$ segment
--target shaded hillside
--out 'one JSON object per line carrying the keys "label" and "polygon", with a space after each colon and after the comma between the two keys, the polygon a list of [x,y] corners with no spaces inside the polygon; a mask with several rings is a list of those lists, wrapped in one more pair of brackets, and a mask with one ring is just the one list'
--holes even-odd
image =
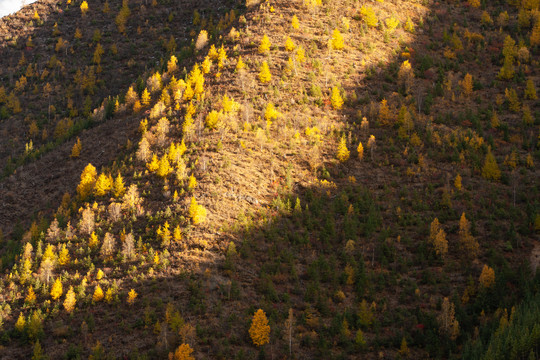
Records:
{"label": "shaded hillside", "polygon": [[[498,340],[495,329],[532,332],[515,357],[535,356],[539,337],[522,319],[537,300],[538,280],[530,270],[528,255],[537,244],[540,225],[538,194],[537,40],[538,4],[470,3],[315,1],[230,2],[217,12],[190,8],[184,28],[165,17],[177,10],[170,1],[124,2],[130,10],[129,24],[142,24],[149,9],[156,34],[184,30],[186,48],[163,50],[146,69],[134,64],[131,78],[111,84],[121,61],[110,63],[111,85],[96,93],[98,109],[87,121],[89,129],[78,133],[84,147],[78,160],[67,160],[75,139],[53,148],[3,181],[13,189],[22,181],[24,194],[31,194],[27,184],[37,183],[41,169],[62,157],[69,165],[58,164],[58,173],[69,171],[68,193],[52,217],[38,216],[28,231],[17,231],[4,244],[0,314],[3,321],[2,351],[10,358],[23,358],[40,351],[52,358],[189,358],[190,349],[194,358],[368,358],[475,358]],[[57,8],[92,26],[115,29],[114,16],[93,21],[90,12],[82,17],[79,2]],[[155,42],[127,33],[115,41],[134,41],[137,46]],[[511,308],[527,295],[529,299],[514,322]],[[39,189],[31,196],[44,197]]]}

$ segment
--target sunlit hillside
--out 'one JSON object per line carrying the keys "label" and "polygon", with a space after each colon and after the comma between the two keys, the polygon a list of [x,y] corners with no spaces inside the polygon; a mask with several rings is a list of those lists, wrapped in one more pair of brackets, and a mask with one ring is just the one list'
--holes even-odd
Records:
{"label": "sunlit hillside", "polygon": [[39,0],[0,21],[0,358],[16,359],[539,359],[540,336],[539,260],[540,204],[539,180],[540,110],[538,104],[540,21],[539,0],[505,1],[459,1],[253,0],[186,1],[156,0]]}

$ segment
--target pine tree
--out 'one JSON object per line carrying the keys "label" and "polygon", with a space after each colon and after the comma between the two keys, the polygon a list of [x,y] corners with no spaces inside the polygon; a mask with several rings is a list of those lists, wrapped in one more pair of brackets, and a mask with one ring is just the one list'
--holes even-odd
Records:
{"label": "pine tree", "polygon": [[50,294],[53,300],[56,300],[62,295],[63,291],[62,283],[60,278],[57,278],[54,283],[51,290]]}
{"label": "pine tree", "polygon": [[95,184],[96,180],[97,173],[95,168],[92,164],[88,164],[83,171],[81,175],[81,179],[80,183],[77,188],[77,192],[81,200],[84,200],[91,194]]}
{"label": "pine tree", "polygon": [[344,103],[344,102],[341,96],[340,91],[337,86],[334,86],[332,89],[331,102],[333,108],[337,110],[340,110],[342,107]]}
{"label": "pine tree", "polygon": [[479,279],[480,286],[483,288],[488,288],[492,287],[495,283],[495,274],[493,269],[487,265],[484,265],[480,276]]}
{"label": "pine tree", "polygon": [[254,344],[258,346],[261,346],[269,342],[270,328],[268,324],[268,320],[265,313],[262,309],[258,309],[254,314],[249,332],[251,338]]}
{"label": "pine tree", "polygon": [[74,310],[76,302],[76,298],[75,293],[72,286],[71,285],[66,295],[63,305],[65,309],[68,313],[70,313]]}
{"label": "pine tree", "polygon": [[266,61],[264,61],[261,66],[259,74],[259,79],[261,83],[267,83],[271,81],[271,75],[269,67]]}
{"label": "pine tree", "polygon": [[400,349],[399,350],[399,354],[404,358],[408,358],[410,354],[410,351],[407,344],[405,337],[403,337],[401,343]]}
{"label": "pine tree", "polygon": [[343,135],[340,140],[337,151],[336,156],[339,161],[343,163],[344,162],[348,160],[350,155],[350,152],[347,147],[347,144],[345,135]]}
{"label": "pine tree", "polygon": [[482,170],[482,175],[485,179],[492,180],[496,180],[500,179],[501,175],[501,173],[498,166],[495,158],[491,151],[491,149],[488,149],[488,153],[486,155],[484,163]]}
{"label": "pine tree", "polygon": [[261,54],[267,54],[271,51],[270,50],[271,43],[267,35],[265,34],[262,39],[258,49],[258,52]]}

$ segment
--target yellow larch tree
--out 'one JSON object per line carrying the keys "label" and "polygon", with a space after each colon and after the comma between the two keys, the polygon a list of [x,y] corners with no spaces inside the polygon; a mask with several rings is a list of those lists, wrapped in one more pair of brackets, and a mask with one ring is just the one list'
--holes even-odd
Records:
{"label": "yellow larch tree", "polygon": [[358,157],[361,161],[363,159],[364,155],[364,148],[361,141],[360,143],[359,141],[359,144],[357,148]]}
{"label": "yellow larch tree", "polygon": [[342,50],[344,47],[344,42],[343,37],[340,31],[336,28],[335,28],[333,32],[332,38],[331,41],[332,48],[335,50]]}
{"label": "yellow larch tree", "polygon": [[77,192],[80,199],[84,200],[91,194],[95,184],[96,180],[97,173],[95,168],[92,164],[88,164],[83,171],[81,175],[81,179],[80,183],[77,188]]}
{"label": "yellow larch tree", "polygon": [[55,300],[56,300],[62,295],[63,291],[62,283],[60,278],[58,277],[53,284],[50,294],[52,299]]}
{"label": "yellow larch tree", "polygon": [[93,302],[97,302],[101,301],[104,297],[104,294],[102,288],[99,286],[101,285],[97,285],[94,291],[93,296]]}
{"label": "yellow larch tree", "polygon": [[300,25],[299,20],[295,14],[292,18],[291,23],[292,28],[296,30],[298,30]]}
{"label": "yellow larch tree", "polygon": [[487,179],[490,180],[496,180],[500,179],[501,175],[501,173],[495,158],[491,151],[491,149],[488,149],[488,153],[486,155],[484,163],[482,170],[482,176]]}
{"label": "yellow larch tree", "polygon": [[337,159],[342,163],[348,160],[350,155],[350,152],[347,147],[347,143],[345,135],[343,135],[340,140],[337,151],[336,156]]}
{"label": "yellow larch tree", "polygon": [[467,98],[471,96],[473,92],[473,81],[472,76],[468,72],[460,83],[463,97]]}
{"label": "yellow larch tree", "polygon": [[72,286],[71,285],[66,295],[63,305],[65,309],[68,313],[70,313],[74,310],[76,302],[76,298],[75,293]]}
{"label": "yellow larch tree", "polygon": [[100,174],[95,184],[94,192],[96,196],[103,196],[109,193],[111,189],[113,184],[112,177],[109,175],[103,173],[101,174]]}
{"label": "yellow larch tree", "polygon": [[201,205],[198,204],[195,198],[196,197],[192,197],[188,211],[189,211],[189,215],[194,225],[197,225],[205,221],[207,213],[206,209]]}
{"label": "yellow larch tree", "polygon": [[89,7],[87,1],[83,1],[80,6],[80,9],[83,16],[85,16],[87,12],[89,9]]}
{"label": "yellow larch tree", "polygon": [[461,178],[460,174],[457,174],[455,178],[454,183],[455,188],[459,191],[461,191],[462,187],[462,176]]}
{"label": "yellow larch tree", "polygon": [[285,50],[291,52],[296,48],[296,47],[292,39],[288,36],[285,42]]}
{"label": "yellow larch tree", "polygon": [[268,324],[268,320],[265,313],[262,309],[258,309],[254,314],[251,325],[249,331],[250,336],[253,342],[257,346],[261,346],[269,342],[270,328]]}
{"label": "yellow larch tree", "polygon": [[332,89],[331,98],[331,103],[333,108],[337,110],[341,109],[344,103],[344,102],[341,96],[339,88],[336,86],[335,85]]}
{"label": "yellow larch tree", "polygon": [[488,288],[492,287],[495,283],[495,273],[493,269],[487,265],[485,264],[480,275],[479,280],[480,286],[483,288]]}
{"label": "yellow larch tree", "polygon": [[150,93],[147,88],[145,88],[142,94],[141,99],[141,104],[142,106],[146,106],[150,104],[151,97]]}
{"label": "yellow larch tree", "polygon": [[477,241],[472,235],[470,231],[470,223],[466,217],[465,212],[463,212],[460,219],[459,226],[459,239],[462,250],[469,258],[476,258],[478,255],[480,247]]}
{"label": "yellow larch tree", "polygon": [[169,353],[169,360],[195,360],[195,357],[192,356],[193,350],[188,344],[182,343],[175,351],[173,355],[173,353]]}
{"label": "yellow larch tree", "polygon": [[131,289],[128,295],[127,301],[130,306],[133,305],[138,294],[137,293],[134,289]]}
{"label": "yellow larch tree", "polygon": [[164,154],[161,158],[159,162],[159,165],[157,171],[157,175],[163,178],[167,177],[170,173],[172,170],[170,166],[170,165],[167,154]]}
{"label": "yellow larch tree", "polygon": [[123,179],[120,173],[118,173],[118,175],[115,179],[113,187],[113,192],[115,197],[118,198],[124,195],[125,191],[125,186],[123,180]]}
{"label": "yellow larch tree", "polygon": [[271,75],[269,67],[267,62],[265,61],[264,61],[261,66],[259,74],[259,79],[261,83],[267,83],[271,81]]}
{"label": "yellow larch tree", "polygon": [[270,51],[271,43],[267,35],[265,34],[261,40],[258,50],[259,53],[262,54],[268,54]]}

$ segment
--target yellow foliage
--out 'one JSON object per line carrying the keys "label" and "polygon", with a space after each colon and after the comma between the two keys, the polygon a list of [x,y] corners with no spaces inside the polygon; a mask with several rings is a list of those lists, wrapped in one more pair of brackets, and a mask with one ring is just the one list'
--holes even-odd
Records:
{"label": "yellow foliage", "polygon": [[205,221],[207,213],[206,209],[201,205],[198,205],[197,201],[196,201],[195,197],[192,197],[191,200],[189,208],[189,215],[192,220],[193,224],[196,225],[201,223]]}
{"label": "yellow foliage", "polygon": [[297,49],[296,55],[296,59],[300,64],[304,62],[305,60],[305,51],[302,46],[299,46]]}
{"label": "yellow foliage", "polygon": [[122,176],[119,173],[114,182],[113,188],[114,196],[118,198],[119,197],[123,196],[124,192],[125,192],[125,188]]}
{"label": "yellow foliage", "polygon": [[259,46],[258,51],[261,54],[266,54],[270,52],[270,49],[271,43],[267,35],[265,34],[261,40],[261,42]]}
{"label": "yellow foliage", "polygon": [[378,24],[378,19],[372,7],[368,6],[369,7],[362,6],[360,10],[360,14],[361,14],[363,19],[367,26],[372,27],[376,27]]}
{"label": "yellow foliage", "polygon": [[28,293],[25,299],[25,302],[28,304],[33,304],[36,300],[36,296],[34,290],[32,286],[29,287]]}
{"label": "yellow foliage", "polygon": [[158,158],[156,154],[153,154],[152,158],[150,162],[146,164],[147,169],[151,172],[155,172],[158,170],[159,166],[159,162]]}
{"label": "yellow foliage", "polygon": [[89,9],[87,1],[83,1],[80,6],[80,9],[83,16],[84,16]]}
{"label": "yellow foliage", "polygon": [[96,196],[103,196],[107,194],[108,194],[112,187],[113,183],[112,177],[109,175],[103,174],[100,174],[95,184],[95,186],[94,191]]}
{"label": "yellow foliage", "polygon": [[167,154],[164,154],[160,159],[157,171],[157,175],[164,178],[168,176],[172,170],[170,166],[170,165]]}
{"label": "yellow foliage", "polygon": [[70,262],[70,258],[69,251],[66,246],[67,245],[63,244],[58,256],[58,264],[64,266],[62,265],[66,265]]}
{"label": "yellow foliage", "polygon": [[169,360],[195,360],[195,359],[191,354],[193,353],[193,349],[187,344],[184,343],[179,346],[174,353],[169,353]]}
{"label": "yellow foliage", "polygon": [[473,91],[473,86],[472,75],[471,75],[467,73],[464,78],[464,79],[460,84],[462,88],[462,93],[464,97],[469,97],[472,95]]}
{"label": "yellow foliage", "polygon": [[496,180],[500,179],[501,175],[498,165],[494,156],[491,151],[491,149],[489,149],[487,154],[486,155],[484,163],[482,170],[482,176],[487,179],[490,180]]}
{"label": "yellow foliage", "polygon": [[292,18],[291,22],[291,26],[296,30],[299,29],[300,24],[298,19],[296,15],[295,14]]}
{"label": "yellow foliage", "polygon": [[72,149],[70,157],[72,158],[76,158],[80,156],[80,153],[82,149],[82,144],[80,138],[77,138],[77,140]]}
{"label": "yellow foliage", "polygon": [[76,299],[74,291],[72,286],[71,285],[66,295],[63,305],[65,309],[68,313],[70,313],[74,310],[76,302]]}
{"label": "yellow foliage", "polygon": [[51,290],[50,294],[53,300],[56,300],[62,295],[63,291],[62,283],[60,279],[61,278],[57,278],[54,283]]}
{"label": "yellow foliage", "polygon": [[83,171],[81,175],[81,179],[80,183],[77,188],[77,192],[81,200],[86,199],[93,191],[96,180],[97,173],[95,168],[92,164],[88,164]]}
{"label": "yellow foliage", "polygon": [[286,41],[285,42],[285,50],[289,51],[293,51],[296,47],[294,43],[290,37],[287,37]]}
{"label": "yellow foliage", "polygon": [[134,289],[131,289],[129,293],[128,294],[127,302],[130,306],[133,305],[138,294],[137,293]]}
{"label": "yellow foliage", "polygon": [[458,173],[455,178],[454,183],[455,188],[459,191],[461,191],[462,187],[462,178]]}
{"label": "yellow foliage", "polygon": [[361,161],[363,159],[364,153],[364,148],[361,142],[359,142],[359,144],[357,148],[358,157]]}
{"label": "yellow foliage", "polygon": [[335,30],[334,28],[333,35],[331,40],[332,48],[335,50],[342,50],[344,47],[344,41],[340,31],[336,28]]}
{"label": "yellow foliage", "polygon": [[341,96],[340,91],[337,86],[334,86],[332,89],[331,100],[332,107],[337,110],[340,110],[342,107],[344,103],[344,102]]}
{"label": "yellow foliage", "polygon": [[242,61],[242,57],[240,56],[239,55],[235,69],[237,71],[239,71],[245,68],[246,66],[244,62]]}
{"label": "yellow foliage", "polygon": [[102,288],[101,289],[100,285],[97,285],[94,291],[93,296],[93,302],[98,302],[104,299],[104,294]]}
{"label": "yellow foliage", "polygon": [[266,61],[264,61],[261,66],[259,74],[259,79],[261,83],[266,83],[270,82],[271,78],[271,75],[269,67]]}
{"label": "yellow foliage", "polygon": [[141,97],[141,104],[142,106],[146,106],[150,104],[151,97],[149,92],[147,88],[145,88]]}
{"label": "yellow foliage", "polygon": [[22,312],[21,312],[15,325],[15,327],[19,332],[23,332],[26,326],[26,321],[24,317]]}
{"label": "yellow foliage", "polygon": [[258,346],[261,346],[269,342],[270,328],[268,324],[268,320],[265,313],[262,309],[258,309],[253,316],[252,323],[250,327],[249,332],[251,338],[254,344]]}
{"label": "yellow foliage", "polygon": [[206,126],[210,129],[215,129],[218,127],[222,113],[215,110],[213,110],[206,116],[205,120]]}
{"label": "yellow foliage", "polygon": [[344,162],[348,160],[350,155],[350,151],[347,148],[347,144],[345,135],[343,135],[340,140],[337,151],[336,155],[337,159],[341,162]]}
{"label": "yellow foliage", "polygon": [[492,287],[495,283],[495,274],[493,269],[487,265],[484,265],[480,276],[479,279],[480,286],[483,288],[488,288]]}

